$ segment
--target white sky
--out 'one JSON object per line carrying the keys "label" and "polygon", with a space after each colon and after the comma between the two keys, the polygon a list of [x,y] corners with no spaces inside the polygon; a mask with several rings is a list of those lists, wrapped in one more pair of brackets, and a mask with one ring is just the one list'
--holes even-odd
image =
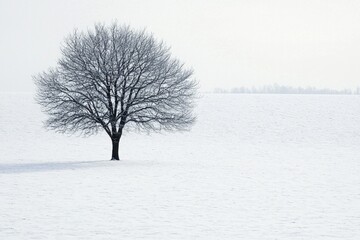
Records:
{"label": "white sky", "polygon": [[70,0],[46,1],[34,0],[30,1],[0,0],[0,91],[34,91],[34,85],[31,76],[56,64],[59,53],[60,44],[65,36],[75,28],[84,29],[92,27],[95,22],[110,23],[114,20],[139,28],[146,28],[172,47],[173,54],[193,68],[203,90],[210,90],[216,87],[229,88],[243,86],[256,86],[275,83],[294,86],[308,86],[338,88],[354,88],[360,85],[360,1],[354,0],[220,0],[154,0],[121,1],[101,0]]}

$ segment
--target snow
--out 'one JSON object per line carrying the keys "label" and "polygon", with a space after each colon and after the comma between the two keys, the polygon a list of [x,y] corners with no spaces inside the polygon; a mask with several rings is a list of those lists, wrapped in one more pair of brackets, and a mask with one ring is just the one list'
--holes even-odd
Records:
{"label": "snow", "polygon": [[360,239],[360,96],[300,95],[257,95],[205,94],[199,101],[197,109],[198,121],[191,132],[151,135],[128,133],[121,140],[121,161],[109,161],[111,154],[110,140],[103,134],[87,138],[67,136],[44,130],[41,122],[45,117],[34,102],[31,94],[1,93],[0,98],[0,239],[214,239]]}

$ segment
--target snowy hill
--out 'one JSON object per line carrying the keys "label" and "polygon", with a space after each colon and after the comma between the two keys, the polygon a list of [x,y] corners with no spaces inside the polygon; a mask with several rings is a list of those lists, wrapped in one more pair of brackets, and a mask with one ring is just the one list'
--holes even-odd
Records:
{"label": "snowy hill", "polygon": [[207,94],[200,98],[197,109],[198,121],[191,132],[153,135],[128,133],[121,139],[120,162],[107,161],[110,157],[110,141],[104,133],[88,138],[65,136],[43,130],[41,122],[45,118],[30,94],[0,93],[0,239],[225,239],[360,239],[360,96],[296,95],[245,95]]}

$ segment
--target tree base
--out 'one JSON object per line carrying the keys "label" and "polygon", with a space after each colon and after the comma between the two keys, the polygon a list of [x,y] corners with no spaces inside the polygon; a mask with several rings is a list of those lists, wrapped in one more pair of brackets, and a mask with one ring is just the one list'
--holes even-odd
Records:
{"label": "tree base", "polygon": [[120,159],[113,158],[109,161],[120,161]]}

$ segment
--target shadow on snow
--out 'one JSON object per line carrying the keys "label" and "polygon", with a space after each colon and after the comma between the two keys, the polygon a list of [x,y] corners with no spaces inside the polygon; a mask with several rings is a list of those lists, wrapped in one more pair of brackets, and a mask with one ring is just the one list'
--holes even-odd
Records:
{"label": "shadow on snow", "polygon": [[97,167],[108,166],[110,161],[100,160],[102,161],[93,161],[71,162],[54,162],[32,163],[27,163],[5,164],[0,164],[0,174],[11,174],[19,173],[42,172],[50,171],[67,170],[72,170],[92,168]]}

